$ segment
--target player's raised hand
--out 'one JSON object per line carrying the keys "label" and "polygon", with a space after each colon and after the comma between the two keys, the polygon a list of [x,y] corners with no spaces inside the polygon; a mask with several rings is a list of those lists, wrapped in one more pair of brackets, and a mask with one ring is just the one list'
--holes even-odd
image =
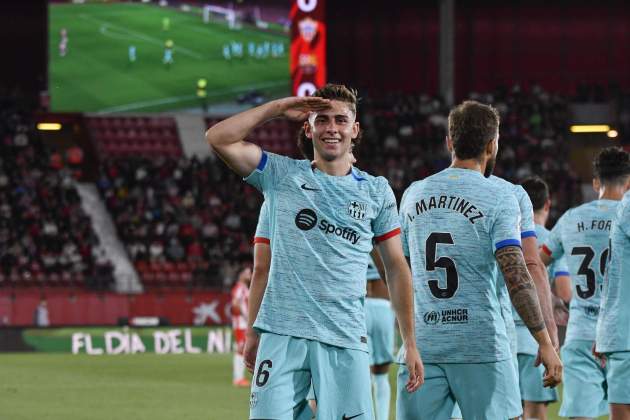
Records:
{"label": "player's raised hand", "polygon": [[410,393],[414,392],[420,388],[424,382],[424,366],[416,346],[415,343],[411,343],[405,346],[405,362],[410,375],[405,389]]}
{"label": "player's raised hand", "polygon": [[307,119],[310,113],[325,110],[331,107],[330,100],[317,97],[287,97],[279,100],[280,111],[282,115],[289,119],[296,121],[303,121]]}
{"label": "player's raised hand", "polygon": [[257,353],[259,342],[260,337],[256,332],[252,331],[248,331],[246,335],[246,339],[243,353],[245,365],[247,369],[250,373],[254,372]]}
{"label": "player's raised hand", "polygon": [[535,366],[539,366],[541,362],[544,366],[545,370],[543,377],[543,386],[553,388],[562,382],[563,366],[556,350],[551,343],[540,346]]}

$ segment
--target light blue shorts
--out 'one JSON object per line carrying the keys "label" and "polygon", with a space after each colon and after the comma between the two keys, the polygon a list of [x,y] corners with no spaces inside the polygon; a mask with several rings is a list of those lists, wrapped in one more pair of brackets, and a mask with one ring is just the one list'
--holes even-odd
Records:
{"label": "light blue shorts", "polygon": [[524,401],[539,402],[553,402],[557,400],[557,392],[555,388],[543,387],[543,378],[545,369],[543,365],[535,366],[536,356],[525,354],[518,354],[519,376],[519,381],[521,397]]}
{"label": "light blue shorts", "polygon": [[405,388],[408,377],[408,371],[405,365],[399,365],[398,377],[397,420],[447,420],[451,418],[455,401],[458,401],[463,417],[467,420],[508,419],[513,414],[510,399],[518,382],[515,373],[512,360],[508,360],[490,363],[468,364],[425,364],[425,382],[419,390],[413,393],[408,393]]}
{"label": "light blue shorts", "polygon": [[609,403],[622,404],[630,404],[630,351],[626,351],[622,352],[607,353],[607,371],[608,393],[608,399]]}
{"label": "light blue shorts", "polygon": [[315,395],[318,402],[318,418],[327,419],[354,418],[358,420],[372,420],[373,416],[369,362],[368,354],[362,351],[337,347],[311,340],[262,332],[260,341],[250,395],[250,419],[305,420],[311,420],[312,414],[306,399],[312,381]]}
{"label": "light blue shorts", "polygon": [[[516,360],[514,355],[511,359],[511,364],[514,370],[514,375],[510,377],[514,379],[512,384],[508,386],[508,411],[510,419],[520,417],[523,412],[520,392],[518,384],[519,379],[518,370],[518,362]],[[463,417],[458,403],[456,401],[451,416],[452,419],[462,419]]]}
{"label": "light blue shorts", "polygon": [[366,298],[365,304],[366,322],[369,349],[370,365],[379,365],[394,362],[394,335],[395,315],[391,307],[390,301],[386,299],[372,298]]}
{"label": "light blue shorts", "polygon": [[606,369],[602,369],[599,362],[592,354],[593,341],[579,340],[572,340],[564,344],[561,350],[561,356],[564,366],[564,370],[562,403],[559,413],[560,417],[588,417],[593,418],[608,414]]}

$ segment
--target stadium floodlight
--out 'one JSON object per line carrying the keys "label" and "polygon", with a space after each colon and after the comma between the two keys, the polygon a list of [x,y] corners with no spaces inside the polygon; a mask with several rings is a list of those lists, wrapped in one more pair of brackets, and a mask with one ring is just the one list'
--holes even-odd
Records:
{"label": "stadium floodlight", "polygon": [[608,133],[611,129],[609,125],[600,124],[598,125],[574,125],[570,126],[570,131],[573,133]]}
{"label": "stadium floodlight", "polygon": [[62,126],[60,123],[38,123],[37,125],[37,129],[41,131],[56,131],[61,130]]}
{"label": "stadium floodlight", "polygon": [[617,138],[618,136],[618,131],[613,129],[612,129],[607,132],[607,136],[612,139]]}

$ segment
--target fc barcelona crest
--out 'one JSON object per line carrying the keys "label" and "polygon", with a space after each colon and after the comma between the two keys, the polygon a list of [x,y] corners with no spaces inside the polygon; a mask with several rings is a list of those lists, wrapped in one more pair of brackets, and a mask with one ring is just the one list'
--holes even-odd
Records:
{"label": "fc barcelona crest", "polygon": [[348,214],[351,218],[358,220],[363,220],[366,218],[367,208],[367,204],[353,200],[349,204],[347,208]]}
{"label": "fc barcelona crest", "polygon": [[298,24],[298,28],[301,36],[306,43],[311,43],[317,34],[318,28],[318,22],[310,17],[303,18]]}

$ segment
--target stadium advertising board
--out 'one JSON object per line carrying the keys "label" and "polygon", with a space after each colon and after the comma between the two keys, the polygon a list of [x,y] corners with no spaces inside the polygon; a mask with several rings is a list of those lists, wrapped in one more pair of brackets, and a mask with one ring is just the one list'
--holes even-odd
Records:
{"label": "stadium advertising board", "polygon": [[200,112],[214,106],[226,108],[238,104],[251,104],[290,94],[291,85],[289,70],[290,24],[289,18],[290,4],[285,0],[252,0],[237,2],[221,0],[197,1],[163,0],[117,1],[93,0],[88,2],[49,0],[48,67],[48,82],[51,111],[94,112],[102,113],[183,111]]}
{"label": "stadium advertising board", "polygon": [[[194,327],[186,328],[135,328],[124,327],[120,328],[63,328],[29,329],[17,330],[16,339],[22,341],[22,349],[26,351],[49,352],[96,355],[139,354],[145,353],[172,354],[228,353],[232,351],[232,337],[231,330],[225,327],[209,328]],[[0,347],[0,351],[8,351]]]}
{"label": "stadium advertising board", "polygon": [[[73,291],[69,292],[49,290],[45,293],[50,327],[89,325],[94,326],[117,325],[124,319],[139,317],[158,317],[167,321],[169,325],[188,326],[216,326],[229,324],[231,318],[231,305],[229,293],[206,292],[202,291],[190,293],[185,291],[147,292],[136,295],[128,295],[106,292]],[[27,290],[18,291],[0,290],[0,326],[15,327],[28,327],[34,325],[34,316],[43,295],[39,290]]]}
{"label": "stadium advertising board", "polygon": [[294,0],[291,11],[291,57],[290,68],[293,85],[293,95],[307,96],[326,83],[326,35],[325,12],[325,0]]}

